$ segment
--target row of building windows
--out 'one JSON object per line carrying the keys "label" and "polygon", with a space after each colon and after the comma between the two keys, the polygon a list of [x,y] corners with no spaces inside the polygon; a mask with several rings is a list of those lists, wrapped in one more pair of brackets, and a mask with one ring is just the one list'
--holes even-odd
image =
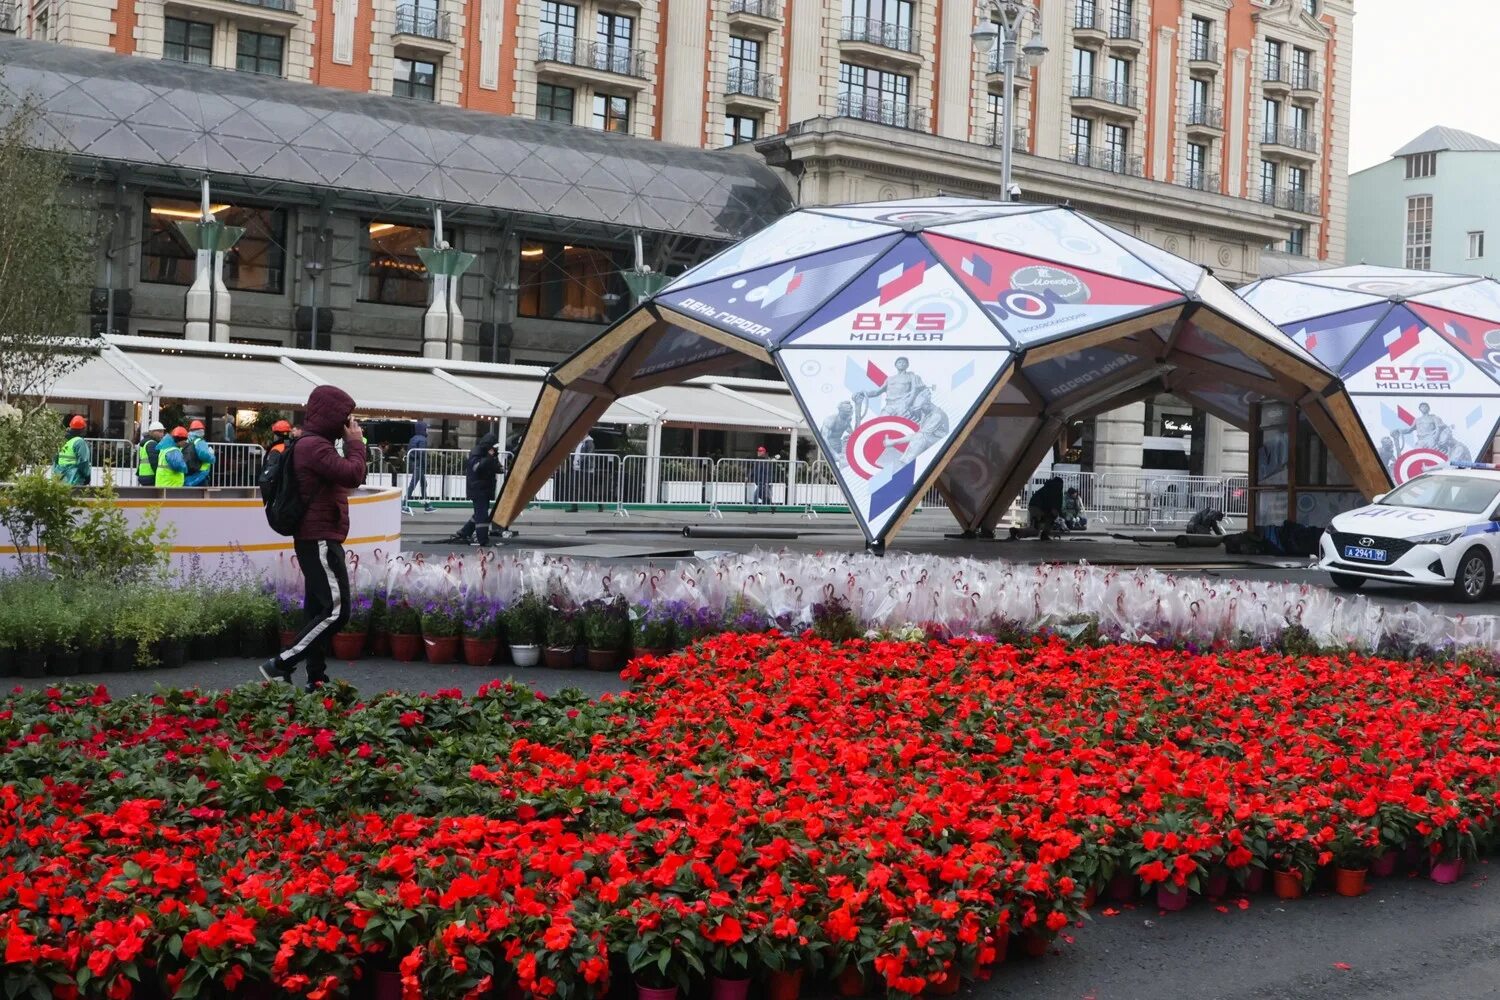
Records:
{"label": "row of building windows", "polygon": [[[1431,268],[1433,241],[1433,197],[1429,195],[1420,195],[1407,198],[1404,266],[1411,269],[1427,270]],[[1466,235],[1466,255],[1469,260],[1479,260],[1485,258],[1485,231],[1468,231]]]}
{"label": "row of building windows", "polygon": [[[521,317],[601,323],[611,318],[625,290],[618,272],[628,264],[614,250],[528,239],[521,244],[517,310]],[[416,250],[433,244],[430,227],[378,220],[362,221],[364,240],[361,257],[364,272],[358,295],[360,301],[391,305],[426,306],[429,294],[427,273]],[[278,294],[285,290],[287,210],[239,204],[218,204],[210,207],[220,222],[245,228],[244,235],[225,256],[224,283],[231,290]],[[193,282],[196,256],[176,223],[199,219],[201,207],[190,201],[151,196],[146,199],[141,251],[141,279],[146,282],[186,286]]]}

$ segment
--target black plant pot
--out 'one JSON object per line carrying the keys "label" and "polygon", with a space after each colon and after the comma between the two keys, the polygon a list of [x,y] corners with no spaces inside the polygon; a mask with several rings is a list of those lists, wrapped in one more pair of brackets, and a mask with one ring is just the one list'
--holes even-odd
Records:
{"label": "black plant pot", "polygon": [[206,635],[200,634],[193,636],[190,642],[190,658],[195,661],[213,660],[218,658],[221,646],[218,634]]}
{"label": "black plant pot", "polygon": [[108,651],[107,668],[110,672],[124,673],[134,669],[136,664],[138,647],[136,641],[122,641],[117,643]]}
{"label": "black plant pot", "polygon": [[262,658],[272,655],[275,651],[272,647],[274,640],[273,632],[267,627],[253,625],[242,626],[238,634],[237,654],[243,658]]}
{"label": "black plant pot", "polygon": [[28,649],[16,651],[15,658],[15,671],[17,676],[24,678],[40,678],[46,675],[47,656],[44,650]]}
{"label": "black plant pot", "polygon": [[158,658],[163,669],[177,669],[182,667],[187,660],[188,648],[188,641],[180,639],[174,639],[162,640],[158,645]]}
{"label": "black plant pot", "polygon": [[9,647],[0,647],[0,676],[14,676],[15,666],[15,652],[13,648]]}
{"label": "black plant pot", "polygon": [[61,677],[75,676],[81,673],[81,653],[76,650],[54,650],[49,657],[49,675]]}

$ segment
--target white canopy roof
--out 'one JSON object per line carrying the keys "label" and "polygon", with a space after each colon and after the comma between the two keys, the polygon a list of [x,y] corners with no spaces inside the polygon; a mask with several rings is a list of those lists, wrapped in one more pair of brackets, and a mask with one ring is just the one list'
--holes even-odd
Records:
{"label": "white canopy roof", "polygon": [[[489,419],[529,417],[548,370],[537,367],[116,336],[103,338],[100,352],[58,382],[51,393],[56,399],[146,402],[153,398],[284,407],[300,407],[316,384],[338,384],[356,399],[359,413]],[[781,382],[707,375],[680,386],[667,387],[616,401],[600,419],[603,423],[688,425],[783,430],[805,426],[786,387]]]}

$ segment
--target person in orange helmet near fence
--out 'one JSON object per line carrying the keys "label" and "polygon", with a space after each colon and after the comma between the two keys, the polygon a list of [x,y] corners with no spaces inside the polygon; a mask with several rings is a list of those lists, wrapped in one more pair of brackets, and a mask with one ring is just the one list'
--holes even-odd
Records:
{"label": "person in orange helmet near fence", "polygon": [[90,448],[84,437],[87,429],[87,420],[81,415],[73,415],[69,421],[66,439],[60,448],[52,470],[54,476],[71,486],[90,486],[92,473]]}

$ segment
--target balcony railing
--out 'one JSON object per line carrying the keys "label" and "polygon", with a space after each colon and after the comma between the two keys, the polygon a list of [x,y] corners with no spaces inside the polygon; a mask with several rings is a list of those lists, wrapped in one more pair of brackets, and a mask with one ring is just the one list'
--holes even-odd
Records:
{"label": "balcony railing", "polygon": [[921,109],[912,107],[908,102],[884,100],[848,94],[837,97],[837,116],[858,119],[918,131],[927,131],[926,116]]}
{"label": "balcony railing", "polygon": [[1319,151],[1318,139],[1310,130],[1270,124],[1265,124],[1262,133],[1262,143],[1266,145],[1277,145],[1315,154]]}
{"label": "balcony railing", "polygon": [[[997,147],[1002,145],[1004,140],[1004,129],[1002,124],[996,123],[987,126],[984,132],[985,141],[988,145]],[[1027,129],[1018,127],[1014,131],[1012,137],[1012,147],[1013,151],[1025,152],[1029,151],[1029,134]]]}
{"label": "balcony railing", "polygon": [[1124,107],[1139,108],[1138,90],[1135,86],[1106,78],[1075,77],[1072,94],[1073,98],[1085,98],[1099,100]]}
{"label": "balcony railing", "polygon": [[1189,57],[1190,61],[1220,63],[1218,42],[1209,38],[1198,37],[1190,39]]}
{"label": "balcony railing", "polygon": [[1103,30],[1103,18],[1096,2],[1081,2],[1075,4],[1072,26],[1076,30]]}
{"label": "balcony railing", "polygon": [[1322,91],[1319,75],[1308,67],[1293,65],[1291,75],[1291,85],[1293,89],[1301,91]]}
{"label": "balcony railing", "polygon": [[891,22],[861,17],[845,17],[842,22],[841,40],[866,43],[893,50],[913,53],[917,51],[918,35],[911,28]]}
{"label": "balcony railing", "polygon": [[1111,148],[1073,147],[1068,160],[1075,164],[1105,170],[1119,174],[1137,177],[1143,176],[1142,157]]}
{"label": "balcony railing", "polygon": [[1119,14],[1114,14],[1109,18],[1109,38],[1116,41],[1131,40],[1138,42],[1142,41],[1144,34],[1144,26],[1142,21],[1136,18]]}
{"label": "balcony railing", "polygon": [[1223,108],[1216,106],[1193,105],[1189,108],[1187,119],[1187,126],[1203,127],[1223,130]]}
{"label": "balcony railing", "polygon": [[640,78],[646,78],[646,59],[643,51],[563,35],[545,34],[539,38],[539,60],[555,62]]}
{"label": "balcony railing", "polygon": [[775,74],[744,67],[730,67],[727,74],[725,95],[741,95],[768,100],[775,100]]}
{"label": "balcony railing", "polygon": [[1220,189],[1220,174],[1218,166],[1211,161],[1205,164],[1199,165],[1189,164],[1184,174],[1179,177],[1178,182],[1181,186],[1198,191],[1217,193]]}
{"label": "balcony railing", "polygon": [[445,41],[449,40],[449,14],[434,7],[414,4],[404,4],[398,6],[396,10],[395,33],[437,40]]}
{"label": "balcony railing", "polygon": [[772,19],[779,19],[779,0],[730,0],[729,13],[742,13]]}
{"label": "balcony railing", "polygon": [[235,1],[248,6],[294,14],[298,11],[295,0],[237,0]]}
{"label": "balcony railing", "polygon": [[1263,64],[1262,79],[1263,83],[1278,83],[1290,86],[1292,79],[1292,69],[1289,63],[1278,61],[1267,61]]}
{"label": "balcony railing", "polygon": [[1293,189],[1276,190],[1269,188],[1262,188],[1261,199],[1263,203],[1280,209],[1312,215],[1321,215],[1321,202],[1318,196],[1305,190]]}

